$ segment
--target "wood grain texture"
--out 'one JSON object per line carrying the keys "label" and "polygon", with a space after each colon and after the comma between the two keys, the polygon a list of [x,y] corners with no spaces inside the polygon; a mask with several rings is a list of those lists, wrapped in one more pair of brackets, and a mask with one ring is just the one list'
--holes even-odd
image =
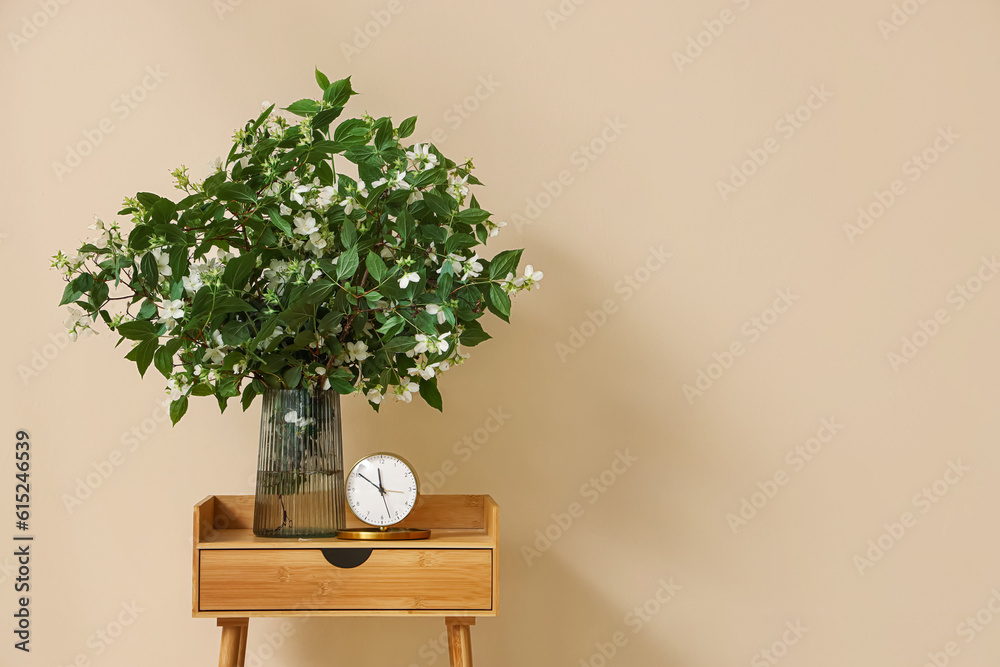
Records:
{"label": "wood grain texture", "polygon": [[446,621],[447,632],[449,645],[449,655],[451,667],[472,667],[471,627],[475,622],[475,618],[456,618],[448,617]]}
{"label": "wood grain texture", "polygon": [[358,568],[340,569],[328,563],[319,549],[257,549],[253,550],[201,550],[200,555],[200,611],[385,610],[492,610],[492,549],[374,549],[369,559]]}

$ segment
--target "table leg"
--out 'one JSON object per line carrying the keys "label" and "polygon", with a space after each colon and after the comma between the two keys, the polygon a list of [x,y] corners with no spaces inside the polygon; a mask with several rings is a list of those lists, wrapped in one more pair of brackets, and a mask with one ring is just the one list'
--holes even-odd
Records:
{"label": "table leg", "polygon": [[222,633],[219,662],[219,667],[244,667],[244,663],[249,618],[218,618],[217,623],[222,629]]}
{"label": "table leg", "polygon": [[471,627],[476,622],[474,617],[445,617],[448,636],[450,661],[451,667],[472,667]]}

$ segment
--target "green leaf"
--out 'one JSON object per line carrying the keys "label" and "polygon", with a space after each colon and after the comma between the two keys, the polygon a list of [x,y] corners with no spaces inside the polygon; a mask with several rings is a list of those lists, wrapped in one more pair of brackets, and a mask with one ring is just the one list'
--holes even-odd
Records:
{"label": "green leaf", "polygon": [[400,332],[405,327],[406,321],[404,318],[399,315],[394,314],[387,319],[387,320],[376,330],[386,338],[391,338]]}
{"label": "green leaf", "polygon": [[315,305],[327,301],[335,288],[335,283],[326,279],[319,279],[308,286],[302,293],[297,302],[307,305]]}
{"label": "green leaf", "polygon": [[475,238],[468,234],[460,233],[450,235],[446,241],[445,248],[446,252],[451,253],[470,248],[478,244],[478,242]]}
{"label": "green leaf", "polygon": [[321,89],[325,91],[330,85],[330,82],[327,76],[320,71],[317,66],[315,70],[315,77],[318,84]]}
{"label": "green leaf", "polygon": [[170,416],[173,426],[183,417],[187,410],[188,406],[188,396],[183,396],[177,400],[172,402],[170,406]]}
{"label": "green leaf", "polygon": [[490,278],[502,280],[509,274],[516,274],[522,253],[524,249],[517,249],[504,251],[495,256],[490,265]]}
{"label": "green leaf", "polygon": [[231,259],[226,263],[222,278],[224,284],[238,291],[242,291],[247,284],[248,279],[256,267],[257,254],[248,253]]}
{"label": "green leaf", "polygon": [[328,374],[328,378],[331,384],[331,389],[340,394],[350,394],[356,390],[351,382],[352,378],[350,372],[343,368],[339,368]]}
{"label": "green leaf", "polygon": [[342,112],[342,107],[334,107],[334,108],[322,110],[314,116],[311,124],[314,131],[315,130],[323,131],[328,128],[332,121],[339,117]]}
{"label": "green leaf", "polygon": [[432,211],[438,215],[447,217],[451,215],[452,211],[448,199],[436,191],[432,190],[425,193],[423,200]]}
{"label": "green leaf", "polygon": [[241,402],[244,413],[250,406],[258,393],[255,387],[255,383],[251,383],[244,389]]}
{"label": "green leaf", "polygon": [[141,342],[127,354],[125,358],[134,361],[137,365],[140,375],[143,377],[153,359],[155,352],[158,347],[158,341],[156,337],[146,339]]}
{"label": "green leaf", "polygon": [[287,388],[292,389],[297,387],[301,379],[302,373],[301,367],[296,366],[289,368],[283,373],[282,378]]}
{"label": "green leaf", "polygon": [[341,232],[341,242],[346,249],[356,245],[357,241],[357,231],[352,220],[345,220]]}
{"label": "green leaf", "polygon": [[298,116],[309,116],[315,114],[320,108],[318,103],[312,99],[300,99],[284,109]]}
{"label": "green leaf", "polygon": [[124,322],[118,325],[117,330],[121,335],[128,339],[140,341],[156,337],[156,328],[150,321],[134,321]]}
{"label": "green leaf", "polygon": [[292,236],[293,234],[291,225],[280,214],[278,210],[272,207],[268,207],[265,211],[273,225],[279,229],[287,236]]}
{"label": "green leaf", "polygon": [[255,195],[244,183],[236,183],[228,182],[221,185],[217,190],[216,195],[220,200],[229,201],[235,201],[250,204],[254,204],[257,200]]}
{"label": "green leaf", "polygon": [[360,119],[349,119],[339,124],[334,133],[334,141],[340,143],[352,145],[363,144],[367,142],[369,130],[367,123]]}
{"label": "green leaf", "polygon": [[178,245],[170,249],[168,263],[174,279],[179,281],[187,270],[189,258],[188,257],[188,247],[185,245]]}
{"label": "green leaf", "polygon": [[233,296],[223,296],[217,298],[212,308],[213,315],[237,312],[256,312],[257,309],[252,306],[241,298]]}
{"label": "green leaf", "polygon": [[351,87],[350,77],[330,83],[324,92],[324,101],[328,102],[332,107],[344,106],[352,95],[357,94]]}
{"label": "green leaf", "polygon": [[491,336],[483,330],[481,325],[477,321],[465,322],[463,334],[460,337],[460,341],[464,346],[473,347],[491,338]]}
{"label": "green leaf", "polygon": [[398,135],[400,139],[406,138],[413,134],[418,116],[412,116],[402,121],[398,129]]}
{"label": "green leaf", "polygon": [[75,289],[73,282],[71,282],[65,287],[59,306],[74,303],[83,293],[82,291]]}
{"label": "green leaf", "polygon": [[165,378],[169,378],[172,374],[173,364],[173,356],[166,346],[161,346],[155,351],[153,361],[155,367]]}
{"label": "green leaf", "polygon": [[369,273],[377,283],[381,283],[385,278],[388,273],[388,269],[385,263],[379,254],[373,251],[369,251],[366,260],[366,267]]}
{"label": "green leaf", "polygon": [[482,222],[489,218],[491,214],[489,212],[479,208],[469,208],[459,212],[455,217],[461,222],[472,225]]}
{"label": "green leaf", "polygon": [[438,410],[443,412],[442,403],[442,398],[437,387],[437,378],[433,378],[429,380],[420,380],[419,393],[430,406]]}
{"label": "green leaf", "polygon": [[385,343],[383,349],[389,354],[394,354],[407,351],[411,349],[416,345],[416,341],[413,337],[405,336],[398,336]]}
{"label": "green leaf", "polygon": [[413,237],[416,229],[416,224],[414,218],[408,211],[404,209],[397,218],[398,231],[404,242],[407,241]]}
{"label": "green leaf", "polygon": [[489,292],[488,307],[490,311],[505,321],[509,322],[510,309],[511,305],[510,298],[499,285],[491,282]]}
{"label": "green leaf", "polygon": [[157,284],[159,273],[157,261],[151,252],[145,254],[140,262],[140,271],[143,281],[149,285],[153,286]]}
{"label": "green leaf", "polygon": [[176,212],[175,204],[169,200],[164,198],[160,198],[155,203],[150,210],[151,219],[154,224],[168,224],[172,219]]}
{"label": "green leaf", "polygon": [[215,391],[213,387],[209,384],[204,383],[200,383],[195,385],[190,394],[194,396],[209,396],[214,395]]}
{"label": "green leaf", "polygon": [[338,281],[343,281],[353,276],[359,265],[359,259],[357,249],[352,247],[344,251],[339,258],[336,267],[336,275]]}

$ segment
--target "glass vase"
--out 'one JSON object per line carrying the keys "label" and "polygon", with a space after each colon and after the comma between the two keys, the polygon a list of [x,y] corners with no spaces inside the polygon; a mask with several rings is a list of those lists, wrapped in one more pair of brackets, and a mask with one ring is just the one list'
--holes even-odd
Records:
{"label": "glass vase", "polygon": [[263,396],[253,529],[255,535],[265,537],[319,537],[332,536],[345,526],[346,503],[343,464],[340,395],[334,391],[294,389],[290,390],[267,390]]}

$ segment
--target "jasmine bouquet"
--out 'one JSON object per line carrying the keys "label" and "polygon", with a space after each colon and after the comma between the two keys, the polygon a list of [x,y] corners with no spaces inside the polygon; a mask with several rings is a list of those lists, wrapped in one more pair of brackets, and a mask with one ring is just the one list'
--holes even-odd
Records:
{"label": "jasmine bouquet", "polygon": [[509,322],[512,294],[533,288],[543,276],[530,265],[519,271],[522,250],[506,250],[487,260],[478,254],[503,225],[482,208],[469,187],[479,185],[471,160],[456,164],[429,143],[405,144],[415,130],[415,116],[394,125],[390,118],[365,116],[336,122],[354,92],[349,78],[333,82],[316,70],[322,97],[298,100],[283,110],[298,118],[290,120],[265,103],[262,113],[235,133],[232,149],[205,180],[194,180],[183,166],[171,172],[183,197],[177,200],[143,191],[126,200],[118,215],[132,219],[127,231],[118,221],[95,220],[96,237],[71,254],[56,253],[52,263],[68,280],[60,304],[69,306],[67,325],[72,339],[89,335],[100,321],[130,346],[127,356],[143,376],[151,364],[166,378],[173,423],[186,413],[189,397],[214,395],[223,411],[230,398],[241,397],[244,410],[267,389],[320,388],[364,395],[376,410],[387,395],[409,403],[415,393],[439,411],[442,406],[437,377],[468,359],[468,349],[490,338],[479,321],[487,310]]}

